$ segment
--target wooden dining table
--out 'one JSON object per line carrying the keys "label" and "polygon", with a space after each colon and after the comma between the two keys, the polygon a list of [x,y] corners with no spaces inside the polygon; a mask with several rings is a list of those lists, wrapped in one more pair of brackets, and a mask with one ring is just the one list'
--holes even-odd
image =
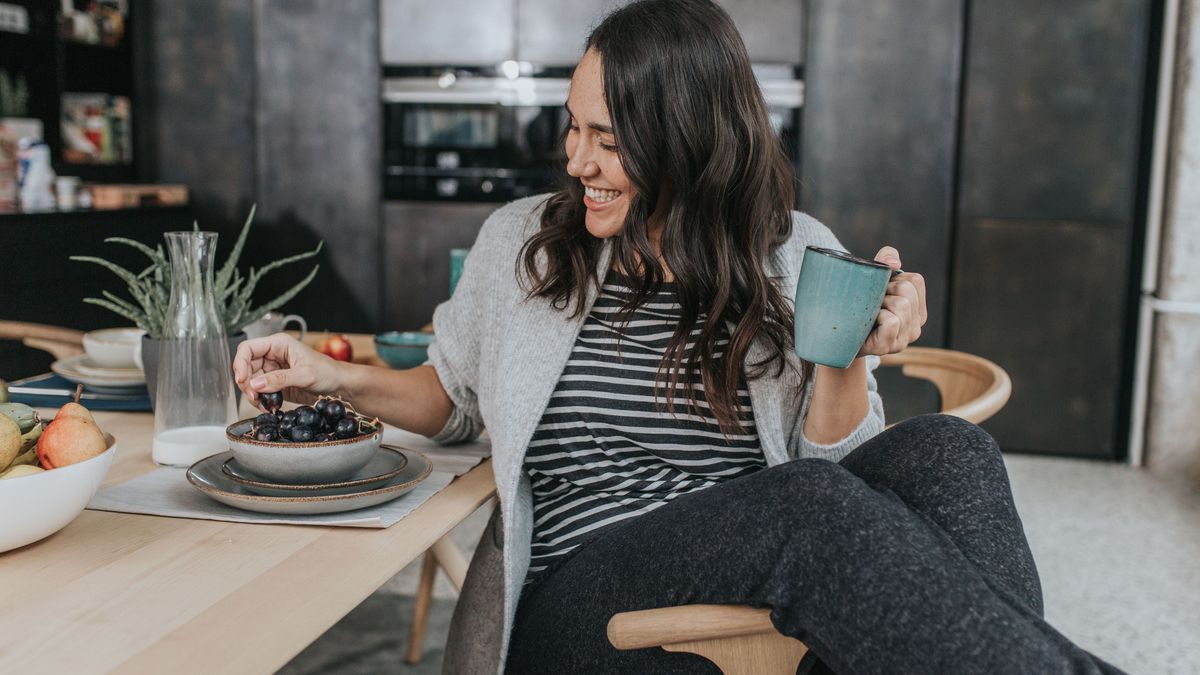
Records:
{"label": "wooden dining table", "polygon": [[[65,528],[43,540],[0,555],[0,673],[143,673],[150,675],[273,673],[496,494],[490,460],[483,461],[387,529],[248,524],[85,510]],[[95,412],[98,425],[117,439],[119,451],[103,485],[114,485],[157,469],[150,456],[154,417],[149,413]],[[368,338],[353,336],[357,362],[378,363]],[[244,401],[242,412],[253,411]]]}

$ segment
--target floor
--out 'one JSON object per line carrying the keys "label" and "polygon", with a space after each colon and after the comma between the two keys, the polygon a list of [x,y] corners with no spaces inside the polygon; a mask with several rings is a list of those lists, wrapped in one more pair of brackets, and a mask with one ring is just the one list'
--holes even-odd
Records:
{"label": "floor", "polygon": [[[1130,673],[1200,673],[1200,487],[1173,481],[1117,465],[1087,461],[1023,456],[1007,457],[1015,496],[1042,577],[1048,622],[1082,646]],[[443,579],[439,581],[422,663],[413,667],[402,662],[418,569],[415,564],[396,577],[281,670],[282,675],[354,675],[438,673],[455,593]],[[483,509],[455,531],[455,538],[465,550],[474,544],[487,519]]]}

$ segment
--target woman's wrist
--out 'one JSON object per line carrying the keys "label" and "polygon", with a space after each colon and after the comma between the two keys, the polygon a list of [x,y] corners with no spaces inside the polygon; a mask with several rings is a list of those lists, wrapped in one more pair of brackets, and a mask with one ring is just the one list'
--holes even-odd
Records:
{"label": "woman's wrist", "polygon": [[330,387],[333,394],[347,400],[351,401],[362,397],[364,384],[369,384],[371,375],[371,368],[361,364],[338,362],[332,369]]}
{"label": "woman's wrist", "polygon": [[845,369],[835,368],[818,365],[814,368],[814,386],[804,426],[805,436],[812,442],[823,444],[833,443],[849,435],[861,422],[868,412],[869,408],[867,397],[867,372],[864,358],[858,357]]}

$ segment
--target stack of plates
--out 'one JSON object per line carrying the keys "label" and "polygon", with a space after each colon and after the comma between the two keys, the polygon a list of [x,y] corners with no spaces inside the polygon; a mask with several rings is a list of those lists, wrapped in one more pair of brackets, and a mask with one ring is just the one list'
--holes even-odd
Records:
{"label": "stack of plates", "polygon": [[273,514],[304,515],[344,512],[374,506],[395,499],[412,490],[432,472],[432,463],[420,452],[383,444],[367,464],[347,480],[333,483],[297,485],[277,483],[257,476],[238,464],[231,451],[211,456],[192,465],[187,472],[187,480],[204,494],[221,503],[240,509]]}
{"label": "stack of plates", "polygon": [[51,366],[51,370],[65,379],[83,385],[89,389],[107,393],[125,393],[145,387],[145,377],[142,370],[137,368],[113,368],[97,366],[86,354],[55,361]]}

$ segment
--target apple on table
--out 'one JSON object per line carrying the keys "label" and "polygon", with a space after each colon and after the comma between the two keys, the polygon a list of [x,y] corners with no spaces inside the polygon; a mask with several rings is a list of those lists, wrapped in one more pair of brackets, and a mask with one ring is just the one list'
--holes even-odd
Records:
{"label": "apple on table", "polygon": [[319,352],[339,361],[350,362],[353,360],[353,352],[350,341],[343,334],[326,334],[315,343],[314,348]]}

